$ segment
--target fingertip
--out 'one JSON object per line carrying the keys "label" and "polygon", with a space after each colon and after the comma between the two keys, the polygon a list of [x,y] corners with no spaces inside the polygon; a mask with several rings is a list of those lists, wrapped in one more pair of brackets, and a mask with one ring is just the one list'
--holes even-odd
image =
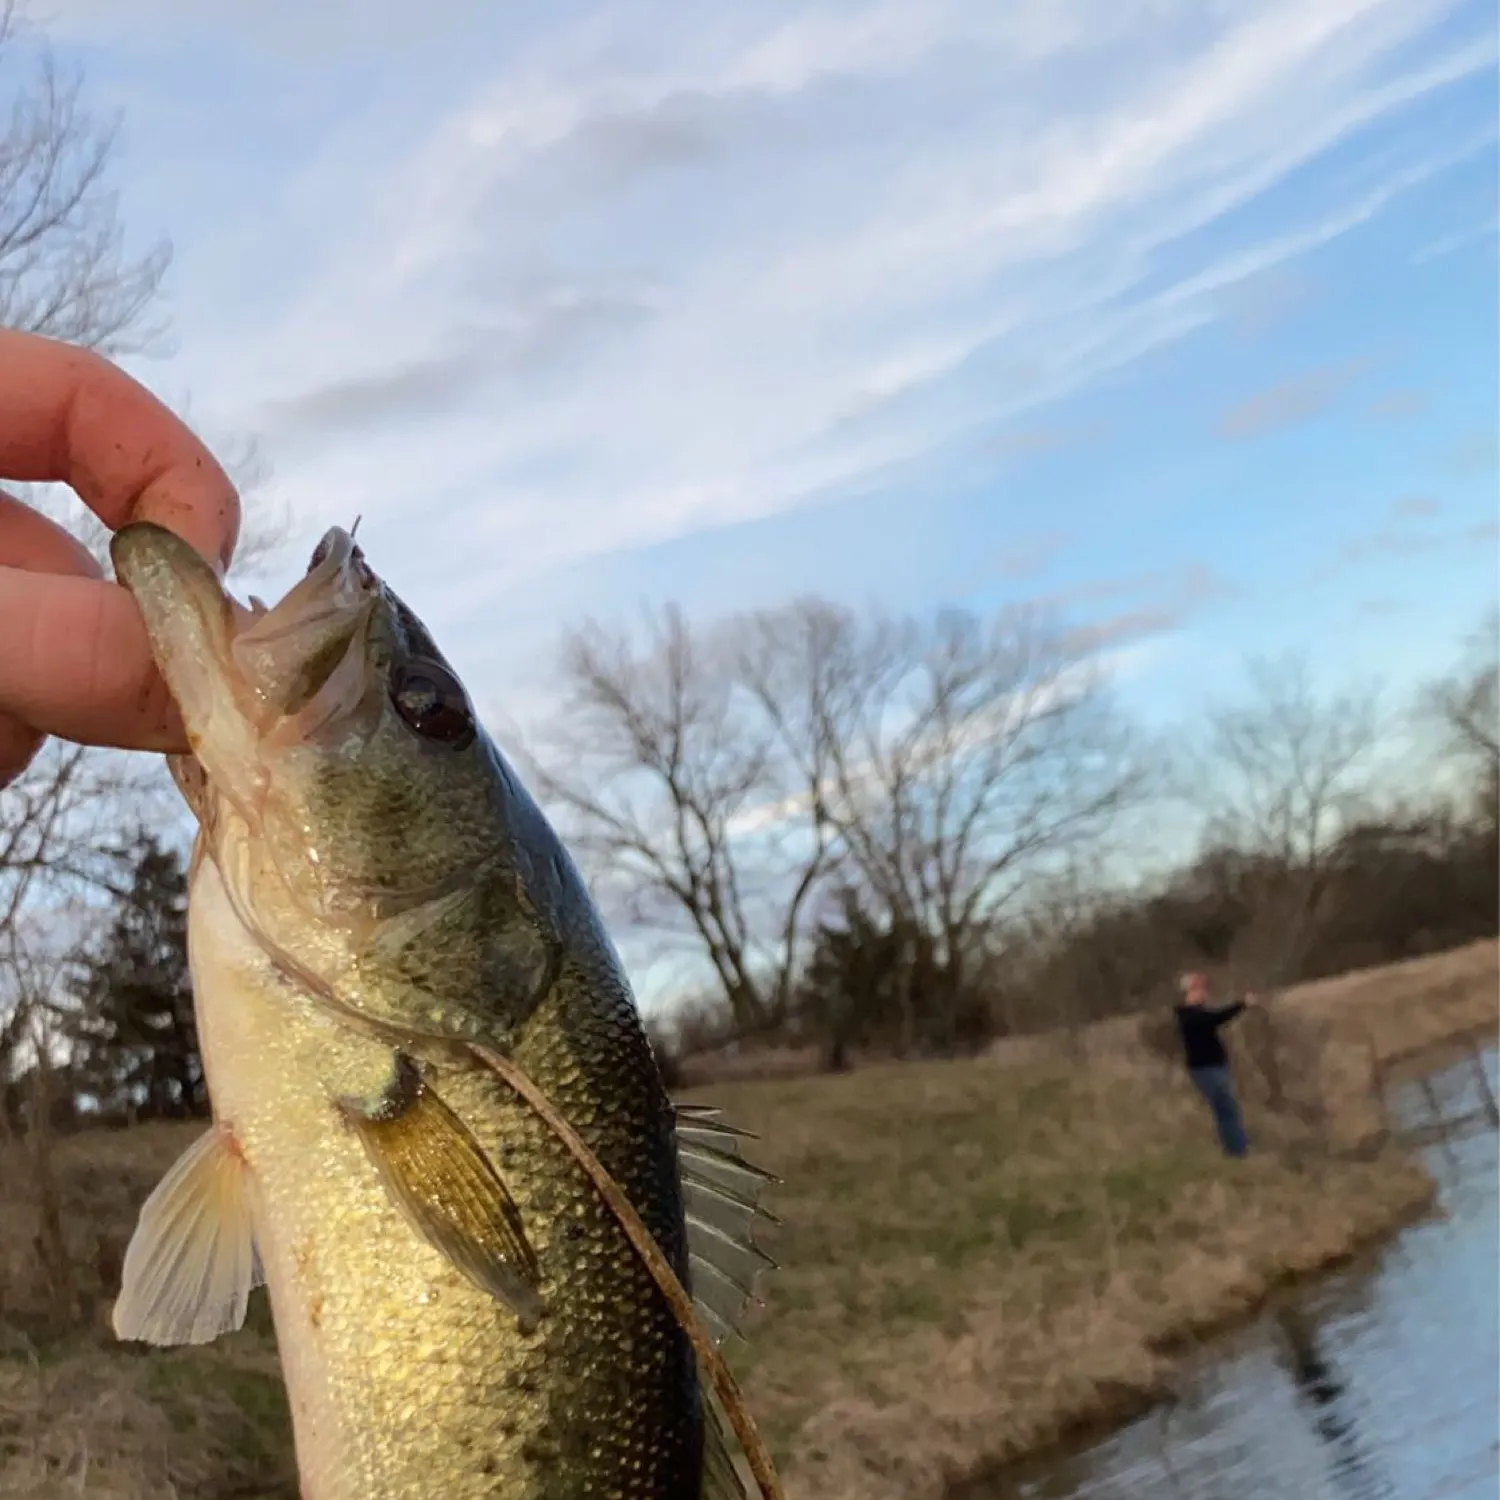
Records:
{"label": "fingertip", "polygon": [[138,382],[103,357],[66,343],[0,328],[0,408],[7,416],[0,428],[0,478],[66,482],[112,531],[132,520],[154,520],[176,532],[209,559],[227,568],[237,542],[241,519],[239,496],[226,473],[190,428]]}
{"label": "fingertip", "polygon": [[0,656],[0,713],[10,714],[44,732],[81,743],[127,749],[172,750],[185,748],[185,733],[165,682],[155,667],[142,618],[126,590],[114,583],[0,567],[0,636],[9,646]]}

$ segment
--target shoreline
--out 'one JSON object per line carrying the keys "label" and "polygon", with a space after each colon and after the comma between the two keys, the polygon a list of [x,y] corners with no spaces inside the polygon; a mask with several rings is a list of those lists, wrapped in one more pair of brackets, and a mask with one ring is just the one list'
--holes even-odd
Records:
{"label": "shoreline", "polygon": [[[1255,1166],[1266,1192],[1292,1205],[1268,1232],[1266,1209],[1247,1203],[1242,1222],[1223,1221],[1227,1239],[1255,1243],[1242,1254],[1203,1252],[1191,1243],[1137,1268],[1127,1263],[1098,1291],[1086,1266],[1052,1309],[1043,1293],[1025,1328],[987,1327],[984,1312],[939,1322],[936,1340],[917,1333],[889,1348],[880,1361],[902,1375],[870,1381],[866,1370],[834,1382],[822,1406],[777,1444],[788,1492],[798,1500],[977,1500],[1005,1471],[1055,1455],[1113,1430],[1158,1402],[1203,1341],[1250,1323],[1279,1295],[1375,1252],[1433,1211],[1437,1184],[1409,1155],[1389,1147],[1373,1160],[1288,1165],[1268,1151]],[[776,1403],[764,1400],[753,1373],[749,1386],[752,1408],[776,1418]],[[773,1321],[752,1335],[757,1345],[776,1336]]]}
{"label": "shoreline", "polygon": [[[1049,1359],[1034,1339],[987,1327],[984,1305],[931,1310],[929,1330],[881,1343],[873,1360],[815,1361],[793,1380],[771,1380],[778,1337],[794,1315],[772,1316],[750,1333],[753,1349],[772,1347],[747,1370],[751,1405],[772,1433],[789,1495],[799,1500],[977,1500],[1004,1475],[1105,1436],[1160,1401],[1202,1343],[1253,1323],[1278,1297],[1380,1251],[1435,1210],[1438,1187],[1413,1151],[1357,1130],[1351,1150],[1337,1116],[1372,1114],[1361,1072],[1328,1098],[1320,1132],[1271,1113],[1251,1088],[1244,1103],[1261,1150],[1242,1170],[1198,1152],[1176,1204],[1163,1205],[1164,1224],[1182,1213],[1182,1201],[1219,1191],[1223,1214],[1172,1240],[1173,1251],[1132,1265],[1126,1254],[1101,1293],[1084,1264],[1056,1308],[1042,1298],[1028,1316],[1054,1345]],[[1115,1065],[1090,1062],[1087,1074],[1113,1073],[1124,1093],[1103,1110],[1119,1137],[1098,1139],[1098,1171],[1129,1170],[1153,1148],[1129,1127],[1152,1115],[1161,1136],[1209,1129],[1162,1070],[1116,1055]],[[759,1083],[693,1091],[722,1105],[735,1120],[763,1093],[749,1124],[767,1139],[804,1105],[795,1082]],[[1401,1050],[1400,1074],[1433,1072],[1474,1034],[1470,1022],[1434,1036],[1434,1015],[1422,1007],[1419,1048]],[[987,1081],[991,1093],[1057,1072],[1055,1062],[980,1062],[904,1066]],[[1495,1007],[1483,965],[1478,988],[1450,1019]],[[880,1067],[864,1087],[891,1101]],[[993,1280],[1003,1284],[1015,1274],[1004,1262],[993,1265]],[[1391,1029],[1391,1004],[1383,995],[1380,1025]],[[805,1166],[793,1160],[781,1169],[787,1182]],[[1078,1323],[1095,1323],[1094,1337],[1076,1337]],[[1360,1043],[1340,1025],[1337,1046]],[[802,1413],[787,1411],[800,1385]]]}
{"label": "shoreline", "polygon": [[1254,1325],[1279,1299],[1371,1257],[1397,1242],[1406,1231],[1430,1219],[1438,1196],[1436,1184],[1424,1173],[1429,1189],[1405,1211],[1395,1213],[1389,1222],[1310,1266],[1293,1268],[1268,1278],[1263,1293],[1253,1301],[1199,1321],[1185,1323],[1151,1341],[1152,1351],[1170,1362],[1148,1387],[1101,1394],[1093,1408],[1063,1417],[1056,1435],[1004,1457],[981,1459],[972,1469],[948,1481],[937,1494],[937,1500],[989,1500],[997,1484],[1013,1471],[1052,1460],[1104,1440],[1147,1413],[1170,1395],[1175,1381],[1189,1363],[1204,1356],[1203,1345]]}

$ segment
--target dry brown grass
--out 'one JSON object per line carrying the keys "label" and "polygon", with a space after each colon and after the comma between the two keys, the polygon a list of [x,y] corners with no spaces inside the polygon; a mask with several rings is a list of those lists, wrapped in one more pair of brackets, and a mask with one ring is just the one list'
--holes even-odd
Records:
{"label": "dry brown grass", "polygon": [[242,1333],[211,1349],[143,1353],[85,1342],[40,1347],[13,1341],[0,1360],[0,1493],[18,1500],[59,1500],[81,1496],[107,1500],[165,1500],[170,1497],[222,1500],[296,1500],[299,1492],[289,1446],[285,1399],[273,1343],[268,1332]]}
{"label": "dry brown grass", "polygon": [[1291,989],[1277,1004],[1286,1010],[1325,1021],[1344,1032],[1367,1040],[1382,1064],[1465,1035],[1494,1037],[1500,1029],[1500,944],[1487,939],[1451,951],[1335,977]]}
{"label": "dry brown grass", "polygon": [[[796,1499],[916,1500],[985,1465],[1059,1438],[1073,1425],[1126,1409],[1160,1389],[1173,1341],[1244,1313],[1280,1279],[1331,1263],[1420,1209],[1431,1189],[1411,1162],[1387,1152],[1366,1160],[1331,1158],[1294,1119],[1251,1108],[1259,1156],[1228,1163],[1217,1154],[1205,1112],[1175,1068],[1164,1069],[1126,1028],[1088,1038],[1088,1067],[1072,1068],[1042,1045],[976,1061],[881,1066],[841,1077],[719,1084],[705,1094],[763,1137],[758,1155],[786,1180],[775,1205],[787,1224],[773,1247],[782,1263],[740,1366]],[[265,1308],[258,1302],[250,1329],[209,1349],[146,1353],[111,1343],[104,1322],[136,1208],[197,1127],[151,1127],[61,1141],[54,1158],[80,1324],[63,1331],[34,1245],[39,1222],[19,1148],[0,1148],[0,1494],[38,1500],[295,1500],[286,1415]],[[1289,993],[1276,1006],[1346,1049],[1354,1015],[1386,1055],[1493,1023],[1497,950],[1491,945]],[[1322,1061],[1319,1087],[1357,1097],[1367,1073],[1340,1074]]]}
{"label": "dry brown grass", "polygon": [[6,1185],[0,1228],[0,1496],[47,1500],[296,1500],[298,1489],[289,1447],[285,1397],[263,1293],[258,1293],[248,1329],[209,1348],[149,1352],[113,1341],[106,1321],[118,1284],[119,1265],[141,1201],[201,1127],[156,1125],[66,1138],[56,1143],[53,1160],[70,1263],[68,1281],[77,1298],[76,1321],[64,1326],[53,1294],[58,1279],[36,1252],[41,1216],[27,1154],[17,1142],[0,1147],[0,1172]]}
{"label": "dry brown grass", "polygon": [[[1461,1036],[1500,1030],[1500,944],[1488,939],[1453,950],[1290,987],[1261,1006],[1279,1027],[1327,1026],[1336,1029],[1340,1039],[1369,1045],[1381,1062]],[[1142,1017],[1124,1016],[1093,1025],[1074,1035],[1058,1032],[1003,1039],[988,1049],[992,1059],[1017,1063],[1043,1061],[1069,1055],[1080,1048],[1087,1057],[1113,1059],[1137,1053],[1142,1047]],[[1168,1012],[1145,1018],[1154,1023]]]}
{"label": "dry brown grass", "polygon": [[1186,1085],[1139,1066],[1095,1064],[1081,1073],[1051,1062],[1012,1067],[983,1061],[884,1068],[830,1080],[719,1088],[715,1097],[764,1136],[770,1163],[787,1179],[778,1204],[785,1221],[773,1298],[742,1361],[757,1412],[768,1427],[796,1497],[932,1497],[981,1467],[1055,1441],[1074,1426],[1131,1407],[1160,1390],[1171,1358],[1166,1343],[1245,1313],[1279,1281],[1332,1263],[1416,1213],[1429,1199],[1430,1183],[1407,1159],[1388,1153],[1361,1162],[1293,1149],[1305,1138],[1293,1124],[1251,1113],[1261,1155],[1228,1163],[1217,1152],[1203,1108]]}

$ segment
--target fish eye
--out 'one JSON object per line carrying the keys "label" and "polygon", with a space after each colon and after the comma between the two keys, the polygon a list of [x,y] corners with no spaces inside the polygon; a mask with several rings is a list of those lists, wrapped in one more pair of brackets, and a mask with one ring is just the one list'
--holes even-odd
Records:
{"label": "fish eye", "polygon": [[393,675],[390,691],[391,701],[397,713],[412,730],[425,739],[457,749],[465,748],[475,738],[475,721],[464,689],[448,669],[437,662],[425,661],[399,664]]}

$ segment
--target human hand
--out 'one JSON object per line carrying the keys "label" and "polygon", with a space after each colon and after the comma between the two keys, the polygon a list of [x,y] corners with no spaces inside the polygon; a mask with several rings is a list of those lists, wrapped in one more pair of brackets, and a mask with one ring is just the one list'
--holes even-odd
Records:
{"label": "human hand", "polygon": [[[187,748],[175,706],[153,664],[143,623],[126,590],[106,579],[87,549],[55,524],[0,489],[0,788],[17,777],[49,734],[88,744],[167,751]],[[152,520],[178,533],[220,568],[227,568],[238,534],[241,507],[230,479],[199,440],[148,392],[108,361],[75,347],[0,328],[0,481],[65,482],[112,531],[132,521]]]}

